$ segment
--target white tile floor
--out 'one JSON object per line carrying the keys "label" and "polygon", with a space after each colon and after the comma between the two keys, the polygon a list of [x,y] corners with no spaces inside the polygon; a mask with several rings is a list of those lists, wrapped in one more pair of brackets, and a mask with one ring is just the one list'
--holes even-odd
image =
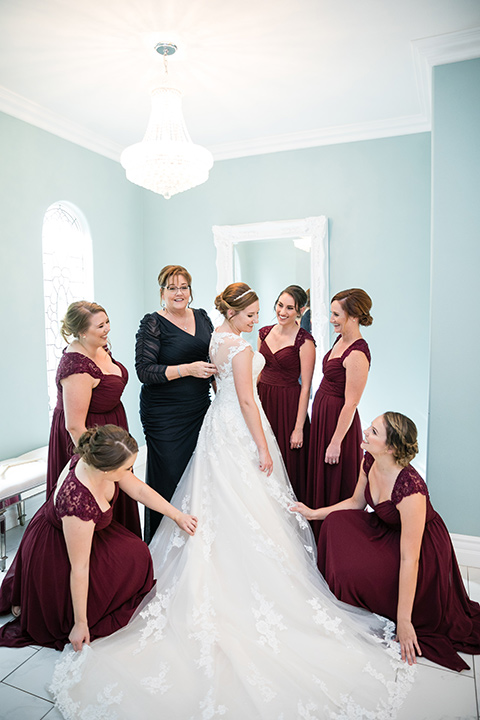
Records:
{"label": "white tile floor", "polygon": [[[419,659],[416,682],[404,706],[398,716],[398,720],[480,720],[480,657],[464,656],[471,669],[460,673],[453,672],[425,660]],[[53,705],[47,687],[52,676],[55,662],[60,655],[57,651],[45,648],[31,647],[20,649],[0,647],[0,720],[61,720],[62,716]],[[480,568],[462,567],[462,573],[471,598],[480,602]],[[24,529],[17,527],[7,531],[7,552],[10,563]],[[10,620],[13,616],[1,616],[0,625]],[[35,508],[31,507],[26,509],[30,517]],[[174,720],[188,720],[182,717]],[[296,720],[291,717],[284,720]]]}

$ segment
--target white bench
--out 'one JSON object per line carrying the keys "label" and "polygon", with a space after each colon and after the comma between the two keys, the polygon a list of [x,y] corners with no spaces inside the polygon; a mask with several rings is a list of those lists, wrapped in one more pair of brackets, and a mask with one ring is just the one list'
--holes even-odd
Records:
{"label": "white bench", "polygon": [[46,491],[47,458],[48,446],[36,449],[15,458],[0,461],[0,571],[4,572],[6,565],[6,519],[5,514],[8,507],[15,504],[17,509],[18,518],[21,525],[25,525],[25,499]]}

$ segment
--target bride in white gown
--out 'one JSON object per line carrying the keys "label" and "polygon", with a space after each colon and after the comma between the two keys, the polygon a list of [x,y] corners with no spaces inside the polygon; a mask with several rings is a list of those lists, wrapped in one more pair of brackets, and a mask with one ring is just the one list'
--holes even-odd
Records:
{"label": "bride in white gown", "polygon": [[391,622],[343,604],[334,598],[316,567],[314,538],[306,520],[288,510],[295,500],[276,441],[256,395],[256,380],[265,360],[240,336],[258,322],[258,297],[245,283],[234,283],[217,297],[216,306],[227,319],[212,335],[210,355],[218,370],[217,394],[205,418],[193,456],[171,502],[199,519],[197,533],[191,538],[165,517],[150,546],[158,582],[152,599],[141,608],[128,626],[76,653],[69,646],[58,661],[51,688],[59,709],[67,720],[209,720],[220,716],[228,720],[394,719],[413,680],[413,668],[402,662]]}

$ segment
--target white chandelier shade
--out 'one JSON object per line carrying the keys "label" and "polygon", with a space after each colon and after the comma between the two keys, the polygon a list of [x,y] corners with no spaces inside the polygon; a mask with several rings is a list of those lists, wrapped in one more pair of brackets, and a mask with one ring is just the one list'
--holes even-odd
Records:
{"label": "white chandelier shade", "polygon": [[142,141],[126,148],[121,155],[121,164],[125,168],[127,180],[161,195],[167,199],[176,194],[202,184],[208,179],[209,171],[213,165],[213,156],[207,149],[193,143],[185,125],[181,104],[181,92],[174,87],[160,86],[152,90],[152,106],[148,126]]}

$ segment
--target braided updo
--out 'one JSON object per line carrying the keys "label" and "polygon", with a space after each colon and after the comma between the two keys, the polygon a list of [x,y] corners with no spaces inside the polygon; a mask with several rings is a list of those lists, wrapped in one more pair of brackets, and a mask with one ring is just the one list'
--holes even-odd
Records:
{"label": "braided updo", "polygon": [[340,302],[347,315],[354,318],[358,318],[359,324],[365,326],[370,326],[373,322],[373,317],[369,314],[372,307],[372,301],[370,297],[363,289],[357,288],[352,288],[340,292],[333,296],[331,302],[336,301]]}
{"label": "braided updo", "polygon": [[408,465],[418,452],[417,431],[415,423],[403,414],[396,412],[388,411],[383,414],[383,419],[386,431],[386,442],[387,446],[392,448],[395,461],[404,468]]}
{"label": "braided updo", "polygon": [[127,430],[112,424],[98,426],[86,430],[81,436],[74,452],[80,456],[86,464],[96,469],[106,472],[120,468],[130,457],[138,452],[138,446],[136,441]]}
{"label": "braided updo", "polygon": [[233,310],[235,314],[243,310],[259,299],[257,295],[246,283],[238,282],[227,286],[224,291],[215,298],[215,307],[226,319],[228,316],[228,310]]}

